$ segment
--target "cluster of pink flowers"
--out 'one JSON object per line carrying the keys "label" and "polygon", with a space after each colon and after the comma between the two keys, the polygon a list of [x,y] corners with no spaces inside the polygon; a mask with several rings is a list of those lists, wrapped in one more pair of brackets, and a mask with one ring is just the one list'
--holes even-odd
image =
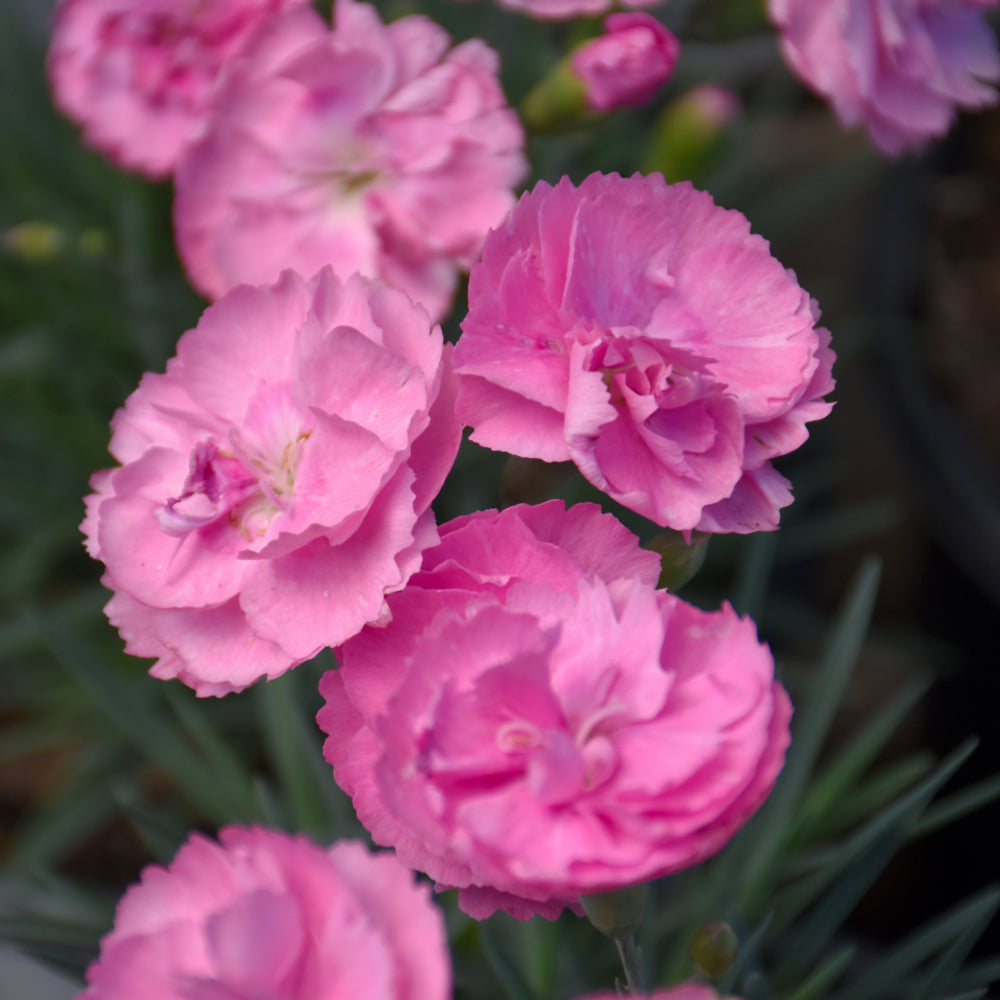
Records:
{"label": "cluster of pink flowers", "polygon": [[497,53],[477,39],[450,49],[447,33],[426,18],[412,15],[385,26],[370,5],[337,0],[332,31],[305,0],[62,0],[55,19],[48,67],[57,104],[84,127],[85,139],[121,165],[157,177],[175,174],[175,240],[191,282],[212,299],[239,283],[268,284],[289,267],[308,277],[327,264],[344,276],[357,272],[399,286],[438,320],[448,311],[460,268],[469,268],[486,234],[514,203],[513,189],[525,172],[522,128],[499,86]]}
{"label": "cluster of pink flowers", "polygon": [[[656,177],[604,175],[538,186],[514,205],[513,187],[524,173],[523,133],[499,86],[496,54],[478,39],[457,45],[420,15],[384,25],[370,5],[335,0],[332,29],[303,0],[167,4],[123,0],[62,0],[49,64],[57,95],[94,143],[127,166],[176,177],[176,242],[193,283],[213,301],[161,374],[147,374],[112,422],[114,467],[95,474],[82,531],[113,595],[105,610],[132,654],[155,659],[151,674],[217,697],[275,677],[330,646],[341,663],[321,680],[326,757],[375,841],[458,897],[469,914],[555,915],[586,897],[690,868],[720,849],[766,798],[785,760],[791,705],[753,623],[730,608],[703,612],[657,586],[661,560],[596,505],[551,503],[467,514],[438,527],[431,506],[457,455],[463,424],[487,447],[546,460],[572,459],[593,485],[663,527],[714,532],[773,529],[792,494],[771,462],[804,442],[807,423],[827,414],[833,356],[814,303],[739,213],[721,210],[706,193]],[[198,835],[126,894],[89,979],[87,1000],[341,997],[443,1000],[450,980],[441,919],[396,861],[348,844],[326,849],[273,832],[227,828],[218,844]],[[575,53],[571,64],[598,110],[647,99],[672,72],[678,41],[649,14],[609,16],[605,34]],[[448,311],[459,268],[471,268],[468,313],[454,352],[435,323]],[[540,17],[605,9],[605,0],[524,0]],[[703,1000],[707,991],[692,984],[656,995],[664,1000]],[[109,108],[119,131],[103,132]]]}
{"label": "cluster of pink flowers", "polygon": [[[656,588],[660,560],[610,516],[589,505],[550,504],[469,515],[437,528],[429,508],[456,454],[463,411],[510,451],[532,454],[522,438],[572,445],[616,497],[619,470],[600,443],[604,423],[616,427],[611,455],[640,467],[626,497],[644,511],[665,497],[684,515],[654,514],[677,527],[749,528],[745,481],[767,483],[770,459],[803,440],[805,421],[825,413],[831,355],[809,299],[735,213],[724,212],[691,187],[595,175],[580,188],[539,186],[488,241],[484,263],[474,270],[470,314],[461,343],[463,399],[439,330],[400,290],[354,275],[342,283],[329,267],[308,281],[288,270],[275,286],[241,286],[224,295],[182,339],[164,375],[148,375],[114,420],[111,450],[121,466],[96,474],[83,529],[114,593],[107,610],[133,654],[157,657],[153,675],[179,678],[203,695],[219,695],[282,672],[327,646],[337,647],[342,667],[322,680],[327,757],[374,838],[442,886],[459,887],[462,906],[479,918],[501,907],[517,916],[554,915],[579,898],[669,874],[715,853],[766,797],[784,760],[790,707],[752,623],[727,608],[705,613]],[[530,394],[567,411],[551,420]],[[512,390],[498,389],[485,374],[514,378]],[[579,431],[581,413],[594,432],[589,443]],[[668,490],[654,484],[680,469]],[[631,436],[648,452],[629,451]]]}
{"label": "cluster of pink flowers", "polygon": [[877,147],[891,155],[920,147],[949,131],[958,108],[979,109],[997,102],[997,90],[991,85],[1000,82],[1000,58],[992,32],[982,17],[984,11],[997,5],[997,0],[769,0],[770,15],[780,31],[782,51],[792,68],[811,87],[830,101],[844,126],[865,125]]}

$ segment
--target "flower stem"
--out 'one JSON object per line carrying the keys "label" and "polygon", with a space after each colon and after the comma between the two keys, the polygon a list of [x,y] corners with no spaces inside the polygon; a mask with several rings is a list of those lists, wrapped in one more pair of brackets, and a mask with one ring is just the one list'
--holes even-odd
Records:
{"label": "flower stem", "polygon": [[623,965],[627,985],[629,993],[635,996],[645,996],[645,990],[641,970],[638,949],[634,932],[621,936],[617,936],[613,938]]}

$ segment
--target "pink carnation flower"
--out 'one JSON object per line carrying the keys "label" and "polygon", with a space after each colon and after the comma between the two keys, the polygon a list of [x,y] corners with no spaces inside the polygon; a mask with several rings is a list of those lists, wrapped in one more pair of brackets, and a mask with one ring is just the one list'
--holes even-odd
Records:
{"label": "pink carnation flower", "polygon": [[865,125],[878,148],[891,155],[918,148],[949,130],[958,108],[977,109],[996,103],[997,91],[987,84],[1000,82],[1000,61],[994,36],[983,18],[983,10],[996,6],[996,0],[769,0],[770,15],[781,32],[782,51],[793,70],[812,88],[830,101],[844,126]]}
{"label": "pink carnation flower", "polygon": [[587,102],[596,110],[604,111],[627,105],[643,103],[651,98],[672,74],[680,48],[677,38],[655,18],[645,13],[619,13],[610,15],[604,22],[605,34],[590,41],[572,54],[571,63],[573,71],[585,84]]}
{"label": "pink carnation flower", "polygon": [[122,467],[96,474],[83,527],[90,553],[106,564],[105,585],[116,592],[105,610],[133,655],[159,658],[150,673],[162,679],[177,677],[204,696],[243,689],[263,675],[272,678],[386,615],[385,593],[402,587],[437,534],[429,506],[454,460],[461,432],[454,415],[454,380],[440,330],[398,290],[354,276],[342,285],[328,268],[309,282],[288,271],[273,288],[239,287],[206,311],[195,329],[182,336],[165,375],[147,374],[112,422],[111,452]]}
{"label": "pink carnation flower", "polygon": [[[614,5],[614,0],[498,0],[502,6],[525,13],[535,18],[543,20],[560,20],[583,16],[591,16],[603,13]],[[623,0],[621,5],[630,8],[642,8],[655,6],[664,0]]]}
{"label": "pink carnation flower", "polygon": [[175,227],[180,254],[193,283],[209,297],[217,297],[237,282],[268,283],[286,266],[308,275],[329,262],[338,272],[377,276],[402,288],[438,319],[448,309],[459,267],[468,267],[479,252],[484,236],[513,204],[512,187],[524,173],[523,134],[515,113],[507,107],[497,79],[497,55],[479,40],[468,41],[447,52],[448,37],[440,27],[417,15],[384,26],[372,6],[337,0],[332,33],[314,11],[303,8],[273,21],[251,41],[223,80],[207,131],[181,163],[176,179]]}
{"label": "pink carnation flower", "polygon": [[446,1000],[450,995],[450,966],[443,920],[424,889],[390,855],[370,855],[360,843],[341,843],[323,849],[302,838],[256,828],[227,827],[219,833],[221,844],[195,833],[166,868],[151,864],[120,901],[113,930],[103,939],[100,957],[87,971],[88,988],[80,1000],[241,1000],[253,997],[286,1000],[385,1000]]}
{"label": "pink carnation flower", "polygon": [[55,15],[48,67],[56,103],[65,114],[83,126],[85,140],[121,166],[157,178],[171,174],[186,143],[200,130],[208,112],[215,83],[224,64],[235,54],[258,23],[277,12],[302,4],[307,0],[62,0]]}
{"label": "pink carnation flower", "polygon": [[579,897],[655,878],[693,865],[718,850],[766,797],[783,763],[791,707],[782,688],[773,681],[773,657],[757,640],[753,624],[726,607],[715,614],[697,610],[654,586],[658,564],[619,523],[590,504],[565,510],[559,501],[544,505],[478,513],[449,522],[408,587],[389,599],[393,620],[383,628],[367,628],[338,651],[342,669],[325,674],[319,689],[328,702],[318,717],[337,782],[352,796],[357,813],[377,843],[394,846],[401,862],[426,872],[443,887],[458,887],[461,908],[480,919],[501,907],[520,919],[539,913],[550,918]]}
{"label": "pink carnation flower", "polygon": [[541,181],[486,240],[482,260],[471,272],[468,315],[454,356],[460,379],[459,415],[474,428],[472,439],[490,448],[551,461],[573,460],[588,480],[619,502],[663,526],[683,530],[751,532],[776,528],[779,509],[792,501],[787,481],[773,469],[770,460],[798,448],[807,437],[806,422],[825,416],[832,406],[821,399],[832,387],[829,333],[815,326],[819,310],[740,213],[716,207],[710,196],[683,183],[668,186],[660,175],[623,177],[593,174],[577,189],[566,177],[554,188]]}

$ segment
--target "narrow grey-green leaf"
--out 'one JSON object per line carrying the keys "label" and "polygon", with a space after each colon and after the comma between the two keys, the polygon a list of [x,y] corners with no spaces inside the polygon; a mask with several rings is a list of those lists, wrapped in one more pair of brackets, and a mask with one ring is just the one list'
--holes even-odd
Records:
{"label": "narrow grey-green leaf", "polygon": [[853,946],[848,946],[837,952],[814,972],[799,986],[786,996],[784,1000],[821,1000],[835,984],[850,964],[858,950]]}
{"label": "narrow grey-green leaf", "polygon": [[532,989],[526,978],[500,942],[488,920],[478,924],[478,939],[484,955],[510,1000],[542,1000]]}
{"label": "narrow grey-green leaf", "polygon": [[824,651],[813,685],[793,720],[792,741],[785,767],[770,797],[752,827],[755,837],[744,866],[752,880],[744,895],[744,903],[752,908],[760,905],[773,874],[775,853],[787,835],[814,768],[815,762],[842,697],[868,627],[876,596],[880,572],[878,560],[870,559],[863,563],[840,610],[824,647]]}

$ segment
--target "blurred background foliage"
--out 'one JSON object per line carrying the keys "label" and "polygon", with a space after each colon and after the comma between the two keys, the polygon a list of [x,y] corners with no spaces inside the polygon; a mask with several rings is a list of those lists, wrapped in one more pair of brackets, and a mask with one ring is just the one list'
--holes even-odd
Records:
{"label": "blurred background foliage", "polygon": [[[528,141],[534,179],[644,168],[695,179],[727,207],[740,208],[821,304],[839,356],[837,410],[783,466],[798,495],[777,534],[716,538],[685,596],[709,608],[726,599],[755,616],[798,708],[788,768],[765,808],[716,860],[655,886],[640,938],[649,982],[660,986],[694,974],[691,939],[706,922],[729,921],[741,946],[718,988],[753,999],[978,997],[1000,976],[998,909],[998,680],[995,627],[1000,596],[1000,414],[995,387],[1000,379],[1000,117],[994,112],[966,122],[923,158],[886,162],[860,134],[846,134],[785,70],[758,0],[675,0],[657,12],[684,43],[675,78],[654,102]],[[321,757],[316,682],[330,655],[240,695],[200,702],[183,686],[152,681],[105,622],[99,566],[84,555],[77,527],[90,473],[107,465],[108,420],[146,370],[159,370],[204,307],[183,277],[171,243],[171,189],[122,174],[80,145],[76,130],[51,109],[43,68],[50,5],[37,0],[0,2],[0,439],[0,937],[80,982],[124,888],[150,860],[168,861],[191,829],[211,831],[228,822],[260,822],[326,839],[364,835]],[[615,949],[583,921],[468,921],[445,896],[460,997],[546,1000],[612,986],[618,974]],[[569,46],[595,24],[542,25],[487,3],[430,0],[419,7],[460,39],[480,35],[501,51],[506,93],[518,105]],[[521,501],[602,499],[569,468],[507,458],[467,443],[438,503],[439,517]],[[707,80],[733,89],[743,108],[719,140],[701,147],[678,120],[675,100]],[[618,508],[622,520],[655,546],[654,529]],[[394,0],[380,8],[389,19],[418,9]],[[457,337],[462,301],[444,327]]]}

